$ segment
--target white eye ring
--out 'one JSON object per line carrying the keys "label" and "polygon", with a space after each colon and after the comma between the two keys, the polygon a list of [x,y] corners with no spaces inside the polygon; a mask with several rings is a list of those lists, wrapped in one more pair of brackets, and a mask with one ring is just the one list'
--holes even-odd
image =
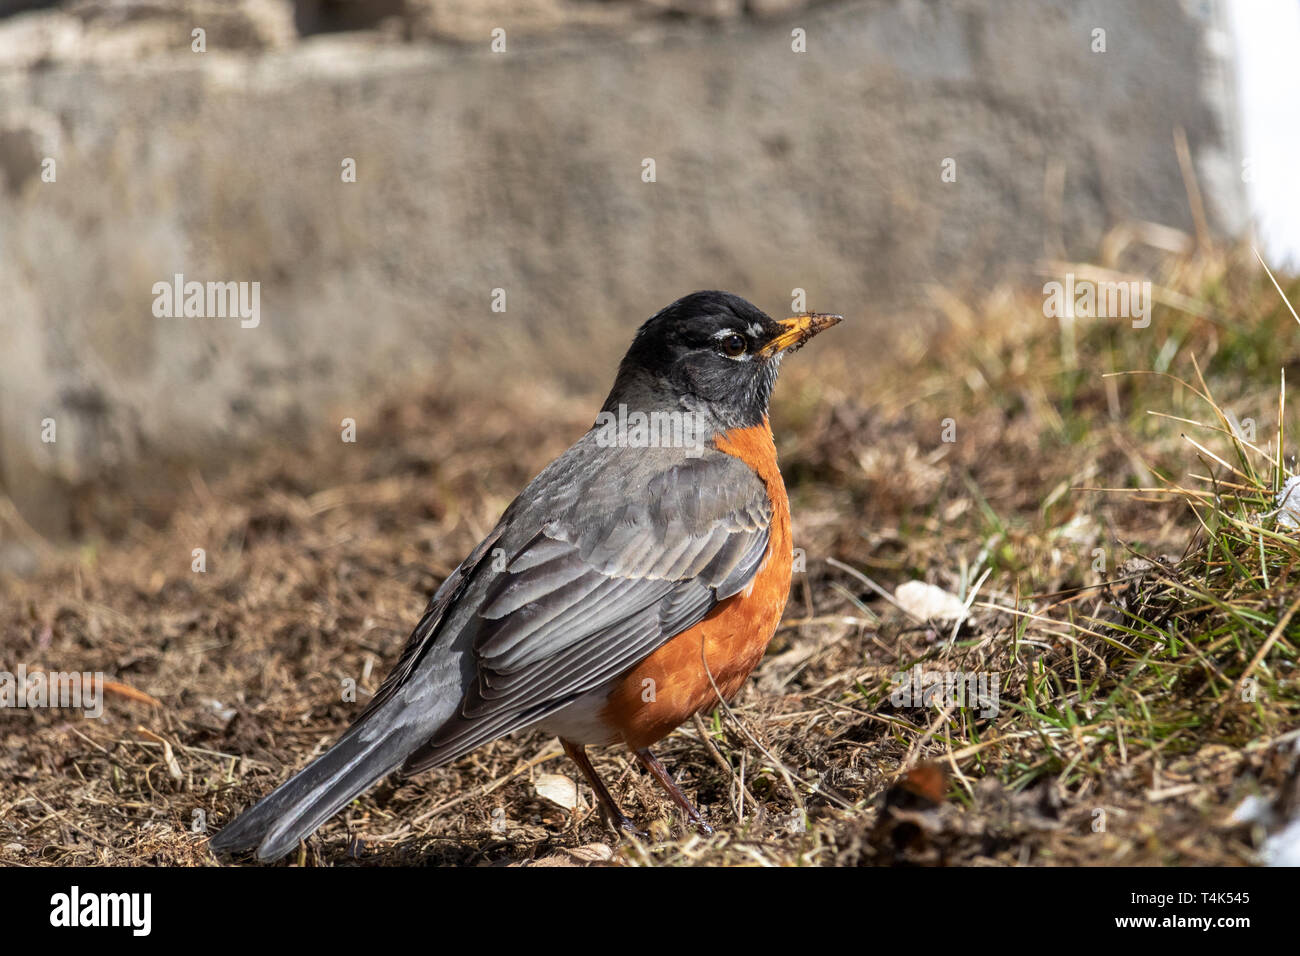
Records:
{"label": "white eye ring", "polygon": [[[749,358],[747,341],[741,334],[733,330],[728,329],[715,333],[714,338],[718,341],[720,350],[725,357],[735,360],[745,360]],[[738,343],[740,348],[733,351],[733,347]]]}

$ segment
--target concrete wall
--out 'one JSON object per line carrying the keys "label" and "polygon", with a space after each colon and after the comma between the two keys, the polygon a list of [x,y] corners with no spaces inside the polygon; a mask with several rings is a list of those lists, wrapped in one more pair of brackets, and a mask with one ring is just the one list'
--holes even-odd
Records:
{"label": "concrete wall", "polygon": [[[540,342],[617,325],[616,341],[653,310],[692,288],[727,287],[779,312],[795,286],[808,290],[809,306],[853,314],[865,355],[895,308],[922,300],[927,284],[977,285],[1053,250],[1090,258],[1106,228],[1131,217],[1192,229],[1172,131],[1186,129],[1215,230],[1235,234],[1244,224],[1230,96],[1211,3],[862,0],[749,16],[736,3],[707,18],[612,17],[600,29],[558,22],[507,31],[507,53],[492,53],[476,19],[452,43],[395,28],[297,39],[290,17],[261,8],[254,29],[213,29],[205,55],[189,52],[192,17],[147,24],[149,41],[103,57],[61,30],[100,30],[110,46],[118,35],[94,20],[54,26],[41,11],[0,21],[0,486],[43,533],[73,532],[76,489],[120,477],[131,463],[212,462],[268,435],[336,425],[331,412],[402,379],[440,374],[453,356],[488,386]],[[244,330],[236,319],[155,318],[153,286],[178,272],[188,279],[261,282],[261,325]],[[579,384],[607,377],[616,346],[575,347],[558,370]],[[58,442],[40,442],[41,419],[56,419]],[[356,159],[358,183],[340,182],[343,158]],[[492,289],[507,290],[507,313],[490,311]],[[806,30],[807,53],[791,52],[791,29]],[[957,182],[940,182],[943,158],[956,159]],[[1106,53],[1090,52],[1093,28],[1106,29]],[[57,182],[42,182],[40,161],[55,158]],[[642,182],[642,159],[656,160],[657,183]]]}

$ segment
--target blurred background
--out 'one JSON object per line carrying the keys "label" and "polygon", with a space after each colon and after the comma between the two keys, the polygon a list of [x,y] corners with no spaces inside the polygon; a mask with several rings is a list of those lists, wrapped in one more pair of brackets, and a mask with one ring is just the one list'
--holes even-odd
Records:
{"label": "blurred background", "polygon": [[[211,863],[204,838],[336,735],[375,690],[429,597],[527,481],[589,427],[634,329],[658,308],[700,287],[738,292],[769,312],[836,311],[847,320],[784,365],[771,412],[800,562],[783,625],[727,717],[672,735],[664,755],[722,831],[712,842],[659,843],[641,863],[1239,864],[1298,859],[1300,622],[1295,457],[1300,285],[1299,0],[72,0],[0,2],[0,672],[103,674],[103,719],[81,720],[64,708],[0,708],[0,865]],[[372,792],[329,825],[304,859],[322,863],[524,862],[590,842],[588,861],[630,861],[591,814],[534,786],[543,767],[565,774],[555,740],[534,732],[486,746],[454,767]],[[1006,704],[994,718],[895,704],[900,675],[927,670],[997,677]],[[961,801],[933,794],[919,843],[891,823],[920,759],[941,760]],[[1139,284],[1143,307],[1088,316],[1050,307],[1049,289],[1074,281]],[[671,832],[670,808],[610,750],[596,758],[629,809]],[[258,293],[247,318],[165,299],[190,282]]]}
{"label": "blurred background", "polygon": [[[603,390],[634,326],[663,305],[694,288],[727,288],[778,314],[793,307],[844,312],[853,321],[836,336],[836,356],[863,377],[891,357],[892,330],[935,322],[935,292],[961,299],[1008,279],[1032,286],[1079,258],[1141,276],[1153,254],[1180,253],[1211,238],[1253,235],[1273,263],[1297,262],[1300,201],[1294,170],[1300,6],[1295,0],[999,0],[231,0],[9,0],[0,3],[0,557],[8,569],[29,567],[32,539],[65,539],[161,520],[196,469],[207,475],[248,450],[365,418],[366,403],[435,381],[468,391],[543,386],[587,398]],[[154,283],[184,281],[260,283],[260,320],[156,317]]]}

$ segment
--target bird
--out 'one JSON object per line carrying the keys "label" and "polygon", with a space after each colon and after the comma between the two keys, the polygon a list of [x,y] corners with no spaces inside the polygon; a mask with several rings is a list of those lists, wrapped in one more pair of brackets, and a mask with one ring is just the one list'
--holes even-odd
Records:
{"label": "bird", "polygon": [[392,772],[407,776],[446,764],[508,733],[535,727],[555,736],[588,781],[611,826],[639,834],[590,763],[587,747],[626,745],[695,828],[711,833],[711,828],[650,749],[684,722],[734,696],[765,653],[783,614],[792,581],[793,555],[789,501],[777,460],[768,407],[782,359],[843,318],[837,314],[804,312],[778,321],[738,295],[699,290],[654,313],[636,332],[593,427],[538,474],[506,509],[496,526],[436,590],[394,666],[359,716],[329,749],[218,832],[209,843],[214,854],[248,853],[268,862],[282,858],[355,797]]}

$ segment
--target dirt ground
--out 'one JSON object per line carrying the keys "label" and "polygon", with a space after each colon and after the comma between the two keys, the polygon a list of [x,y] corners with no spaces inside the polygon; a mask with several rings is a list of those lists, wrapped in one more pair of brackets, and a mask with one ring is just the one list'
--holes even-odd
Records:
{"label": "dirt ground", "polygon": [[[839,362],[829,336],[786,363],[772,415],[803,560],[782,625],[765,659],[731,706],[678,730],[658,753],[718,832],[695,833],[625,752],[598,752],[595,763],[628,813],[649,829],[649,840],[615,837],[556,741],[535,732],[500,740],[443,770],[381,783],[329,822],[286,864],[633,865],[930,865],[1253,864],[1269,828],[1228,820],[1249,793],[1284,806],[1296,785],[1295,593],[1296,540],[1273,526],[1253,565],[1209,517],[1236,509],[1255,523],[1274,488],[1223,490],[1246,480],[1188,443],[1187,435],[1226,460],[1230,443],[1188,386],[1165,377],[1105,373],[1158,370],[1195,384],[1197,367],[1220,405],[1257,424],[1261,449],[1278,430],[1278,372],[1295,380],[1300,332],[1274,289],[1238,254],[1170,266],[1166,287],[1184,297],[1157,310],[1150,337],[1101,319],[1067,336],[1034,295],[1000,290],[975,304],[935,295],[937,324],[890,332],[889,360],[868,374]],[[522,381],[496,394],[473,396],[418,382],[358,415],[358,442],[344,443],[332,427],[256,455],[207,480],[194,473],[164,521],[134,509],[130,490],[98,491],[86,540],[74,548],[44,543],[37,574],[0,580],[0,668],[102,672],[109,683],[101,718],[60,709],[0,710],[0,864],[216,865],[205,838],[327,746],[376,689],[430,595],[531,476],[589,425],[601,396],[564,394],[548,382]],[[992,675],[1000,692],[996,709],[897,703],[900,681],[918,665],[928,672]],[[918,620],[877,594],[922,579],[969,603],[967,621]],[[116,514],[117,534],[96,534],[94,514]]]}

